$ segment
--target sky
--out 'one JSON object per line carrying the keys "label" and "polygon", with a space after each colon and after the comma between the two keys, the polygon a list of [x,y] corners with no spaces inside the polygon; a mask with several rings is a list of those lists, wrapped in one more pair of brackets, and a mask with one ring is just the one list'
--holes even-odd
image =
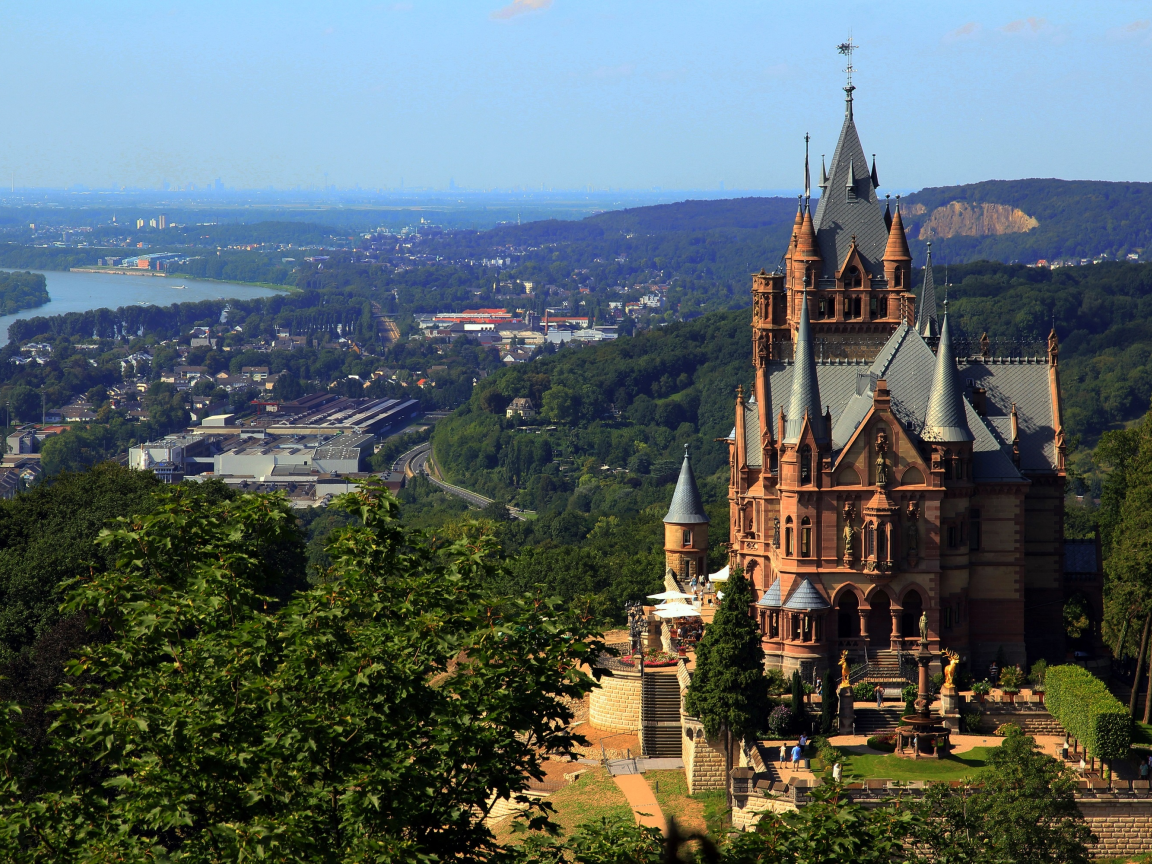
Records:
{"label": "sky", "polygon": [[155,188],[222,181],[230,188],[348,188],[581,189],[790,190],[801,184],[804,134],[811,133],[813,162],[832,152],[843,117],[844,60],[835,47],[850,36],[855,44],[855,116],[864,149],[875,154],[884,191],[1023,177],[1152,181],[1152,2],[1037,3],[763,2],[680,0],[411,0],[379,3],[329,2],[3,2],[0,30],[0,117],[0,183],[26,187]]}

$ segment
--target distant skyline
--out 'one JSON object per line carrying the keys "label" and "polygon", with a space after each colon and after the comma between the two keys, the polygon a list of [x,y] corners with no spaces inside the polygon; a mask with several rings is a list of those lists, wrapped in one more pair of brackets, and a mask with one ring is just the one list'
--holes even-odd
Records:
{"label": "distant skyline", "polygon": [[1152,124],[1152,8],[1145,3],[806,4],[632,0],[438,0],[372,3],[199,3],[6,4],[0,36],[0,67],[9,85],[0,96],[0,187],[205,188],[218,179],[229,189],[347,189],[576,190],[789,190],[801,187],[804,133],[811,133],[814,176],[822,153],[830,158],[843,117],[843,61],[834,48],[850,34],[856,44],[856,121],[865,150],[875,154],[884,191],[1023,177],[1152,181],[1152,161],[1145,157]]}

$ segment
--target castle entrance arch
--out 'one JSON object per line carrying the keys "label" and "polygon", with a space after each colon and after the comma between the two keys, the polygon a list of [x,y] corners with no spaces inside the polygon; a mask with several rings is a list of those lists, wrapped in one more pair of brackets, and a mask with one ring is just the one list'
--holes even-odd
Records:
{"label": "castle entrance arch", "polygon": [[876,651],[882,650],[886,651],[890,649],[892,627],[891,604],[889,596],[883,590],[876,590],[869,600],[868,627],[868,640],[870,649]]}

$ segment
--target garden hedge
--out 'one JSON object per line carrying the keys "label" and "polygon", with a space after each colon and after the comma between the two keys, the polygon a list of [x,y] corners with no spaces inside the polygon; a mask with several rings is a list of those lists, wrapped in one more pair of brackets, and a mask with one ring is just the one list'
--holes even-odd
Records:
{"label": "garden hedge", "polygon": [[1064,665],[1048,668],[1045,678],[1045,702],[1050,712],[1070,734],[1084,745],[1090,754],[1104,760],[1123,758],[1128,752],[1131,741],[1132,725],[1127,708],[1113,696],[1101,680],[1080,666]]}

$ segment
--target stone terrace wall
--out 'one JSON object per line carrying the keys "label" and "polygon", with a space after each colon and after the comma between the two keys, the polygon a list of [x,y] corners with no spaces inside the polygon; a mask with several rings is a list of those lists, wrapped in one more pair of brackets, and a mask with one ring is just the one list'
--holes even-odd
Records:
{"label": "stone terrace wall", "polygon": [[981,715],[979,728],[983,732],[994,732],[996,728],[1006,723],[1017,724],[1027,735],[1055,735],[1062,736],[1066,734],[1060,723],[1049,712],[1032,708],[1019,709],[1013,710],[1010,706],[998,705],[986,706],[985,713]]}
{"label": "stone terrace wall", "polygon": [[641,674],[635,670],[630,672],[613,670],[612,674],[602,676],[598,686],[590,693],[589,722],[594,728],[607,731],[638,733],[641,726]]}
{"label": "stone terrace wall", "polygon": [[723,745],[720,741],[711,741],[706,738],[702,724],[699,719],[682,715],[682,726],[684,737],[682,744],[682,751],[689,794],[711,790],[725,790],[727,786],[725,771],[725,759]]}

